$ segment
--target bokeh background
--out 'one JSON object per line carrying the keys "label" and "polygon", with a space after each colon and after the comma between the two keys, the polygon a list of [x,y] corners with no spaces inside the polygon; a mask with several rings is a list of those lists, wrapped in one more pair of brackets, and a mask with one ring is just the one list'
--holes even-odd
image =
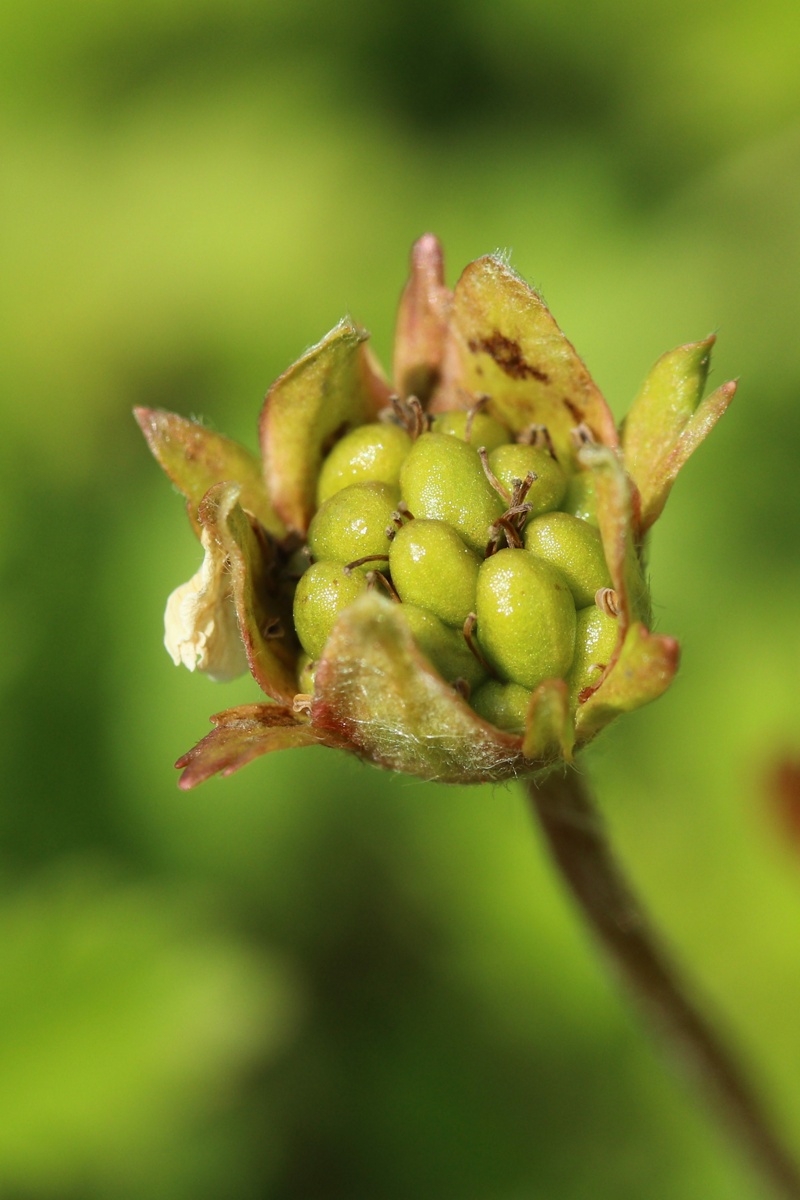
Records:
{"label": "bokeh background", "polygon": [[326,751],[287,752],[184,796],[170,764],[206,732],[209,713],[257,697],[249,679],[222,687],[173,668],[161,645],[163,601],[199,562],[181,503],[150,458],[129,414],[136,402],[198,415],[253,447],[260,399],[272,378],[348,311],[368,326],[386,362],[410,241],[428,228],[444,238],[452,282],[465,262],[499,246],[543,293],[620,416],[659,353],[718,330],[712,385],[741,376],[736,402],[682,476],[654,538],[651,565],[659,628],[683,641],[683,672],[666,698],[608,731],[585,758],[621,854],[704,999],[740,1050],[787,1134],[800,1149],[800,845],[768,786],[776,766],[798,754],[800,411],[800,8],[786,0],[595,0],[590,5],[529,0],[350,0],[346,5],[246,0],[18,0],[0,8],[2,479],[0,914],[0,1194],[7,1200],[585,1200],[757,1199],[762,1193],[617,992],[564,896],[516,787],[455,789],[390,777]]}

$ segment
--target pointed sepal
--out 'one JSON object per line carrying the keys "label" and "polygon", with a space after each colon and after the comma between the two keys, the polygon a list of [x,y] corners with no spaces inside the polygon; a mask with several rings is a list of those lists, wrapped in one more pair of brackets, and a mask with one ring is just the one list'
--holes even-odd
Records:
{"label": "pointed sepal", "polygon": [[308,724],[300,724],[290,709],[268,704],[251,704],[241,706],[213,715],[211,720],[215,728],[192,749],[178,759],[175,765],[182,773],[179,783],[181,789],[188,790],[216,775],[228,776],[264,754],[279,750],[319,744],[320,738]]}
{"label": "pointed sepal", "polygon": [[629,628],[618,656],[600,686],[578,707],[576,715],[576,728],[579,745],[589,741],[606,725],[623,712],[632,711],[660,697],[669,686],[677,670],[679,661],[679,645],[674,638],[650,633],[644,625],[637,622]]}
{"label": "pointed sepal", "polygon": [[506,778],[532,769],[521,753],[521,738],[503,732],[483,721],[435,671],[416,645],[399,606],[370,591],[345,609],[337,622],[317,666],[311,720],[314,727],[349,743],[356,753],[375,764],[431,780],[466,783]]}
{"label": "pointed sepal", "polygon": [[452,304],[452,292],[445,286],[443,252],[438,238],[429,233],[419,238],[412,247],[409,278],[401,297],[397,321],[393,365],[394,383],[402,397],[416,396],[424,405],[439,382],[448,320]]}
{"label": "pointed sepal", "polygon": [[223,481],[234,481],[239,485],[242,506],[252,513],[270,533],[279,538],[285,536],[286,529],[269,500],[259,459],[236,442],[212,431],[199,423],[164,410],[139,407],[133,411],[153,455],[173,483],[186,498],[188,514],[199,537],[202,528],[198,516],[200,502],[210,487]]}
{"label": "pointed sepal", "polygon": [[304,534],[315,510],[317,479],[323,458],[337,438],[351,428],[372,420],[388,402],[390,391],[366,345],[368,333],[348,319],[344,319],[320,342],[309,350],[273,384],[267,393],[260,419],[260,437],[266,478],[272,503],[288,527]]}
{"label": "pointed sepal", "polygon": [[641,494],[640,528],[643,534],[661,514],[678,472],[726,409],[736,390],[736,382],[725,383],[701,403],[715,337],[711,335],[702,341],[681,346],[661,357],[648,375],[623,424],[622,439],[628,469]]}
{"label": "pointed sepal", "polygon": [[571,430],[584,424],[596,441],[613,447],[619,443],[612,414],[585,366],[539,296],[498,257],[486,256],[467,266],[456,286],[444,362],[445,381],[432,406],[435,410],[469,407],[480,393],[489,396],[488,410],[518,433],[533,424],[546,426],[561,462],[571,467],[576,453]]}
{"label": "pointed sepal", "polygon": [[569,702],[569,688],[563,680],[552,679],[545,681],[536,688],[530,702],[522,749],[526,758],[543,763],[552,762],[561,757],[571,763],[573,755],[574,737],[574,724]]}
{"label": "pointed sepal", "polygon": [[239,493],[236,484],[222,483],[210,489],[200,506],[200,521],[224,552],[227,563],[226,576],[229,582],[246,657],[251,673],[265,693],[275,700],[290,703],[297,691],[296,680],[297,646],[285,632],[281,634],[281,622],[289,623],[283,608],[275,571],[275,545],[254,527],[239,503]]}

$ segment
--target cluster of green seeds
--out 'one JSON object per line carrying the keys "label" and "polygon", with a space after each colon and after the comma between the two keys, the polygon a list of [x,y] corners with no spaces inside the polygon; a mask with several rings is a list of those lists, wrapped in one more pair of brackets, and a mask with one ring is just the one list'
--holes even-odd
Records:
{"label": "cluster of green seeds", "polygon": [[369,587],[380,587],[399,604],[415,641],[439,674],[459,691],[481,717],[507,731],[521,733],[532,692],[546,678],[566,679],[574,706],[597,683],[617,641],[615,599],[597,525],[590,477],[586,472],[567,473],[559,463],[545,428],[535,427],[516,439],[509,429],[480,408],[426,417],[414,399],[396,403],[385,420],[360,427],[341,437],[324,460],[318,482],[318,508],[309,528],[306,552],[310,564],[298,582],[294,602],[294,626],[303,649],[297,686],[302,694],[313,692],[314,668],[340,612]]}

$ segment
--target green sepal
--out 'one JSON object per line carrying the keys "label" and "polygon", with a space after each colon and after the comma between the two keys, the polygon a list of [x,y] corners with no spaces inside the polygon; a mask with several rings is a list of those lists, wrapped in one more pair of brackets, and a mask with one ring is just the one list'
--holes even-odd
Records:
{"label": "green sepal", "polygon": [[577,710],[575,723],[579,745],[587,742],[620,713],[632,711],[656,699],[666,691],[677,670],[679,659],[679,645],[675,639],[661,635],[651,634],[643,624],[636,622],[629,628],[619,653],[601,683]]}
{"label": "green sepal", "polygon": [[413,395],[425,403],[439,381],[448,319],[452,303],[452,292],[445,287],[443,254],[440,242],[433,234],[428,233],[419,238],[411,248],[410,275],[401,297],[396,326],[393,362],[393,378],[401,397]]}
{"label": "green sepal", "polygon": [[736,389],[735,381],[724,384],[700,403],[708,373],[715,336],[711,335],[702,341],[681,346],[663,355],[652,368],[623,423],[622,440],[628,469],[641,494],[640,529],[644,533],[661,513],[679,470],[726,409]]}
{"label": "green sepal", "polygon": [[250,671],[265,694],[278,701],[291,702],[296,692],[296,662],[299,649],[289,637],[268,637],[264,635],[280,621],[284,628],[291,629],[291,621],[281,604],[274,571],[275,546],[255,530],[239,502],[239,490],[236,484],[222,483],[210,488],[199,507],[200,522],[209,529],[228,556],[230,581],[240,630]]}
{"label": "green sepal", "polygon": [[312,726],[349,744],[359,755],[376,764],[430,780],[464,783],[503,779],[533,769],[521,754],[521,738],[503,732],[483,721],[437,673],[416,646],[399,606],[371,591],[354,602],[340,615],[317,666],[311,714]]}
{"label": "green sepal", "polygon": [[367,332],[346,318],[288,369],[268,390],[260,418],[260,435],[265,475],[272,502],[288,528],[304,534],[315,510],[317,481],[323,458],[335,440],[349,429],[371,420],[388,401],[389,389],[365,343],[368,337]]}
{"label": "green sepal", "polygon": [[649,593],[634,539],[634,495],[630,482],[617,452],[607,447],[593,444],[582,447],[578,455],[581,466],[592,472],[596,502],[596,514],[606,560],[619,604],[620,637],[623,637],[630,623],[637,620],[650,624],[650,606]]}
{"label": "green sepal", "polygon": [[487,411],[518,432],[535,423],[547,426],[562,466],[573,464],[575,452],[571,431],[578,425],[586,425],[597,442],[616,447],[618,439],[612,414],[585,366],[539,296],[499,258],[488,255],[468,265],[456,286],[444,362],[445,381],[430,407],[436,411],[468,407],[480,393],[490,396]]}
{"label": "green sepal", "polygon": [[256,517],[268,532],[279,538],[285,537],[286,529],[269,500],[259,459],[235,441],[214,432],[196,422],[164,410],[139,407],[134,409],[134,414],[155,458],[173,483],[186,496],[188,513],[196,534],[200,535],[199,504],[209,488],[222,481],[235,481],[239,486],[241,504]]}
{"label": "green sepal", "polygon": [[543,763],[562,757],[568,762],[572,761],[575,732],[569,702],[569,688],[562,679],[551,679],[545,681],[535,689],[530,701],[522,749],[525,757]]}
{"label": "green sepal", "polygon": [[213,715],[211,720],[215,728],[192,749],[178,759],[174,766],[183,772],[179,782],[180,789],[189,790],[217,774],[228,776],[264,754],[279,750],[318,744],[321,739],[308,724],[300,724],[288,708],[266,704],[251,704],[241,706]]}

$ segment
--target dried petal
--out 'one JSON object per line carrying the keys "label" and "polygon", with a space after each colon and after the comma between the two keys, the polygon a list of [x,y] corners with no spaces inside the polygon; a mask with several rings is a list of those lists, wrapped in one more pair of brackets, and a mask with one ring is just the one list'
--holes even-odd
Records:
{"label": "dried petal", "polygon": [[679,470],[726,409],[736,390],[736,382],[725,383],[700,404],[715,338],[713,334],[702,341],[681,346],[661,357],[649,373],[625,420],[622,434],[627,466],[641,494],[641,531],[645,532],[660,515]]}
{"label": "dried petal", "polygon": [[284,620],[286,628],[291,628],[290,621],[282,610],[274,569],[274,545],[257,533],[238,502],[239,490],[237,484],[221,483],[210,489],[200,507],[200,519],[222,548],[227,561],[227,580],[235,606],[247,665],[264,692],[276,700],[290,702],[297,690],[295,671],[297,647],[284,638],[266,637],[278,621]]}
{"label": "dried petal", "polygon": [[278,750],[318,744],[321,738],[306,724],[300,724],[288,709],[270,704],[252,704],[237,707],[214,715],[210,718],[216,728],[202,739],[195,747],[177,760],[175,766],[183,772],[178,785],[187,791],[216,774],[230,775],[261,755]]}
{"label": "dried petal", "polygon": [[631,711],[660,697],[671,682],[677,670],[679,658],[679,647],[676,639],[650,633],[642,623],[634,623],[629,629],[618,657],[602,684],[577,710],[576,725],[579,743],[585,743],[620,713]]}
{"label": "dried petal", "polygon": [[464,783],[506,778],[533,769],[521,754],[521,738],[504,733],[481,720],[459,695],[436,673],[416,646],[398,606],[370,591],[342,612],[316,669],[312,722],[315,728],[332,733],[373,763],[428,779]]}
{"label": "dried petal", "polygon": [[388,401],[389,389],[365,343],[368,333],[348,319],[344,319],[323,340],[309,350],[274,383],[267,393],[260,419],[260,434],[265,473],[272,503],[289,528],[304,534],[315,509],[317,479],[323,458],[337,438],[349,429],[372,419]]}
{"label": "dried petal", "polygon": [[201,567],[191,579],[174,590],[168,599],[165,614],[165,645],[176,665],[184,664],[191,672],[197,669],[219,682],[229,681],[242,674],[248,666],[237,619],[230,576],[227,570],[227,554],[213,529],[203,525],[200,533],[205,556]]}
{"label": "dried petal", "polygon": [[445,383],[431,406],[437,410],[469,406],[480,392],[490,397],[488,411],[518,432],[535,423],[547,427],[561,462],[572,464],[575,452],[570,430],[584,424],[598,442],[616,447],[618,439],[612,414],[582,361],[555,322],[541,298],[499,258],[488,255],[468,265],[456,286],[444,361]]}
{"label": "dried petal", "polygon": [[397,320],[393,366],[394,382],[402,397],[413,395],[425,403],[439,381],[447,322],[452,304],[452,292],[445,287],[443,254],[440,242],[433,234],[425,234],[414,244],[411,254],[411,273],[401,298]]}
{"label": "dried petal", "polygon": [[570,710],[568,685],[561,679],[550,679],[540,684],[534,692],[529,706],[526,729],[523,741],[523,752],[527,758],[543,762],[556,760],[559,756],[572,762],[574,739],[573,719]]}
{"label": "dried petal", "polygon": [[154,456],[165,472],[186,498],[188,512],[198,537],[201,529],[198,513],[199,504],[210,487],[222,481],[233,480],[240,486],[242,506],[252,512],[269,532],[279,538],[286,534],[285,528],[269,500],[258,458],[236,442],[211,431],[200,424],[164,410],[138,407],[134,413]]}

